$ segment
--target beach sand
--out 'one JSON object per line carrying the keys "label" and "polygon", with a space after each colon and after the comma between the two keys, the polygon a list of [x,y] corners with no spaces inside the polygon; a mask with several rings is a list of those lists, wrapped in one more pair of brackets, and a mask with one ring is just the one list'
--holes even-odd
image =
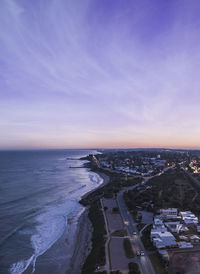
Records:
{"label": "beach sand", "polygon": [[76,235],[76,240],[74,252],[72,257],[69,269],[66,272],[66,274],[80,274],[82,269],[82,267],[91,249],[91,245],[92,234],[93,230],[92,225],[88,217],[88,209],[86,208],[84,212],[80,217],[78,223]]}
{"label": "beach sand", "polygon": [[96,188],[95,188],[92,190],[83,195],[81,198],[82,199],[86,198],[87,196],[93,192],[94,192],[98,189],[103,187],[104,186],[108,183],[110,179],[109,176],[101,172],[97,171],[93,172],[97,174],[103,179],[103,183],[101,184]]}
{"label": "beach sand", "polygon": [[[92,248],[92,241],[91,243],[93,228],[88,216],[89,211],[87,207],[80,217],[78,223],[76,235],[76,240],[74,252],[72,257],[69,269],[66,272],[66,274],[81,274],[82,268],[83,265]],[[102,187],[108,183],[109,181],[109,176],[103,173],[99,172],[94,172],[96,173],[103,179],[103,183],[99,186],[91,191],[83,195],[82,198],[84,198],[91,193]]]}

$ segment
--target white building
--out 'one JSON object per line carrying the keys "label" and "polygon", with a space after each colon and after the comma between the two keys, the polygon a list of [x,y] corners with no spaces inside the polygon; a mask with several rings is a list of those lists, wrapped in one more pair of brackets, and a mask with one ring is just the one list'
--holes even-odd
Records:
{"label": "white building", "polygon": [[178,221],[176,222],[165,222],[165,224],[170,231],[175,233],[179,233],[183,225],[179,223],[181,222]]}
{"label": "white building", "polygon": [[156,248],[161,249],[159,248],[173,247],[177,246],[177,244],[175,238],[171,233],[167,231],[163,232],[159,231],[152,231],[151,229],[151,239],[156,247]]}
{"label": "white building", "polygon": [[155,164],[157,167],[164,167],[166,164],[166,160],[157,160]]}
{"label": "white building", "polygon": [[178,210],[177,208],[169,208],[167,209],[160,209],[160,215],[164,218],[169,219],[173,218],[177,218]]}
{"label": "white building", "polygon": [[199,243],[200,239],[197,235],[191,235],[190,238],[191,242],[195,243]]}
{"label": "white building", "polygon": [[197,228],[197,232],[200,232],[200,225],[198,225]]}
{"label": "white building", "polygon": [[185,212],[180,212],[180,214],[184,223],[189,225],[190,224],[197,225],[198,223],[198,218],[190,211],[183,211]]}
{"label": "white building", "polygon": [[193,245],[191,243],[182,241],[178,243],[179,248],[193,248]]}

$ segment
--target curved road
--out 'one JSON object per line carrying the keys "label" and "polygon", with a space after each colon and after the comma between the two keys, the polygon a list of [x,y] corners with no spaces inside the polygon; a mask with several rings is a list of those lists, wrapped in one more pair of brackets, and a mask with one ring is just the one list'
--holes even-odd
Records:
{"label": "curved road", "polygon": [[[124,200],[123,197],[124,192],[126,192],[130,190],[132,190],[140,185],[144,185],[145,184],[151,179],[154,177],[162,175],[164,173],[170,169],[174,168],[176,166],[173,166],[166,168],[161,172],[153,176],[145,178],[144,179],[141,183],[135,185],[127,188],[119,192],[117,196],[117,200],[120,211],[124,222],[126,222],[127,231],[131,241],[133,249],[136,253],[137,250],[143,250],[144,252],[144,256],[139,256],[134,260],[139,264],[142,274],[155,274],[155,272],[150,260],[146,252],[142,242],[140,239],[139,234],[137,228],[137,224],[129,212],[127,208]],[[137,234],[138,235],[133,235],[134,230],[135,232],[136,230]]]}
{"label": "curved road", "polygon": [[[145,249],[141,240],[140,239],[137,229],[137,223],[135,223],[126,206],[123,197],[124,192],[131,190],[140,185],[138,184],[125,190],[120,191],[120,192],[117,197],[117,200],[120,211],[124,222],[127,222],[127,231],[131,241],[133,249],[136,254],[136,250],[143,250],[144,252],[144,256],[138,256],[136,260],[140,267],[142,274],[155,274],[153,267],[149,258],[145,251]],[[143,185],[144,184],[151,178],[148,178],[143,181]],[[132,236],[134,231],[137,231],[137,235]]]}

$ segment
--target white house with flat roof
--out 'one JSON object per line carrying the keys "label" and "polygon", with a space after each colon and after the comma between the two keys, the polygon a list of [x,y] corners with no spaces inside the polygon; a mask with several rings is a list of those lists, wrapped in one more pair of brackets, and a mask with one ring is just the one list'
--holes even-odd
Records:
{"label": "white house with flat roof", "polygon": [[151,239],[153,243],[156,247],[156,248],[160,248],[173,247],[177,246],[177,244],[175,238],[170,232],[166,231],[165,232],[159,231],[152,231],[151,229]]}
{"label": "white house with flat roof", "polygon": [[157,232],[163,232],[167,231],[167,229],[164,225],[163,221],[157,216],[155,216],[152,230],[150,231]]}
{"label": "white house with flat roof", "polygon": [[170,208],[166,209],[160,209],[160,215],[164,218],[169,219],[173,218],[177,218],[178,213],[178,209],[176,208]]}
{"label": "white house with flat roof", "polygon": [[180,212],[180,217],[181,215],[183,222],[184,220],[184,223],[188,225],[193,225],[191,224],[196,225],[198,224],[198,218],[190,211],[183,211],[185,212]]}
{"label": "white house with flat roof", "polygon": [[179,248],[193,248],[193,245],[191,243],[183,241],[182,241],[178,243]]}

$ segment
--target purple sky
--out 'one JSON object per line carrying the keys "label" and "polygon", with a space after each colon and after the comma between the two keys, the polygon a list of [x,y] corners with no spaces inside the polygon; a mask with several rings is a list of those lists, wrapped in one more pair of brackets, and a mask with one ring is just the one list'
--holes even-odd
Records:
{"label": "purple sky", "polygon": [[35,0],[1,0],[0,17],[0,149],[17,148],[120,147],[200,147],[200,0]]}

